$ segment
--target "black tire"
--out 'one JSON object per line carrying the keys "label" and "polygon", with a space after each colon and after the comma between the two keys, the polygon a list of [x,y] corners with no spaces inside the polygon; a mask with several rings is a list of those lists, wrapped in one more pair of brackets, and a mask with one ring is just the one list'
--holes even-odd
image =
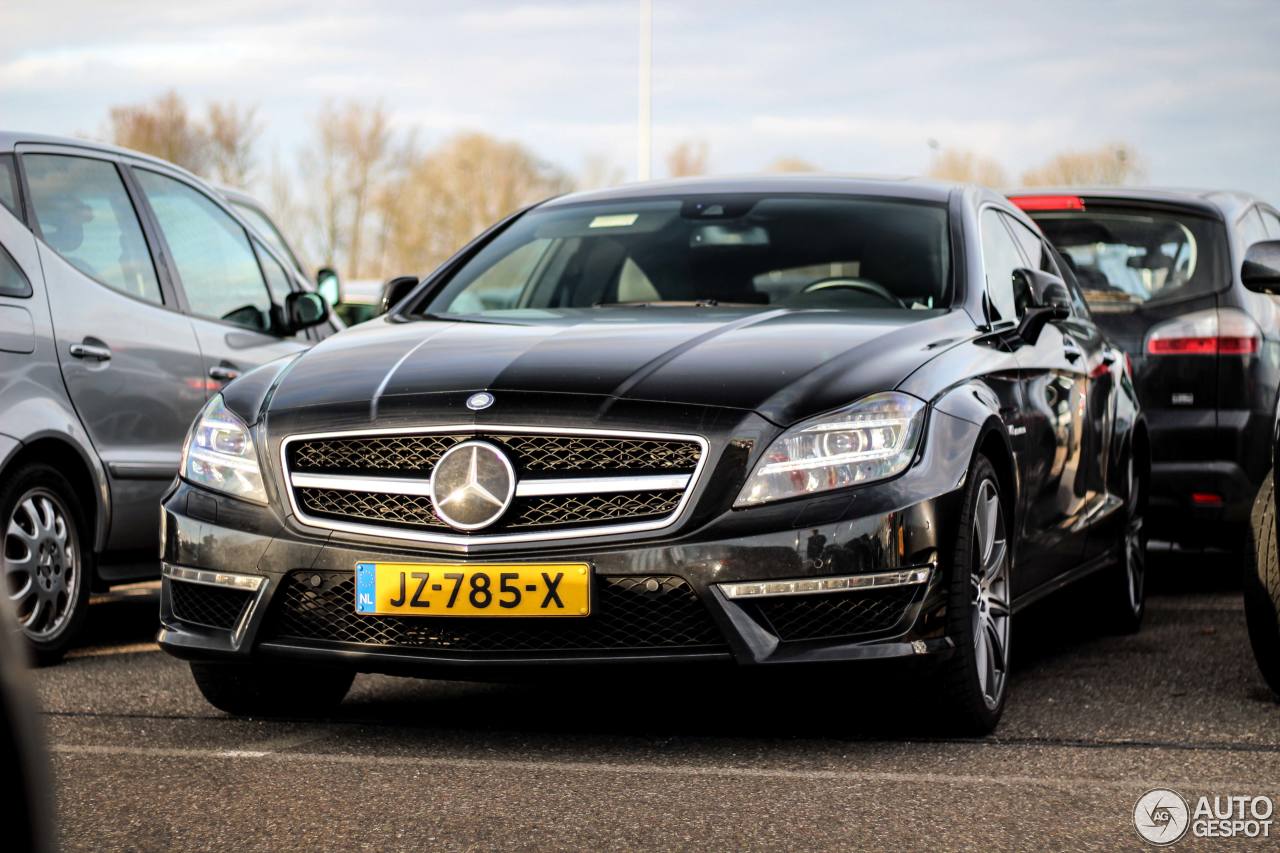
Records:
{"label": "black tire", "polygon": [[1276,510],[1273,477],[1268,473],[1255,502],[1252,515],[1254,547],[1247,550],[1243,583],[1245,612],[1249,636],[1255,659],[1264,678],[1272,690],[1280,698],[1280,557],[1277,553]]}
{"label": "black tire", "polygon": [[1120,534],[1118,563],[1102,572],[1100,597],[1107,626],[1115,633],[1132,634],[1140,630],[1145,613],[1147,550],[1148,537],[1145,526],[1143,497],[1141,480],[1136,476],[1135,461],[1130,453],[1126,462],[1128,473],[1126,491],[1125,525]]}
{"label": "black tire", "polygon": [[[947,611],[948,634],[956,645],[953,654],[941,664],[940,681],[946,711],[941,723],[947,733],[968,736],[983,736],[994,730],[1004,710],[1008,689],[1010,618],[1008,607],[1009,554],[1006,512],[999,481],[993,466],[986,457],[978,455],[967,476],[955,547],[950,563],[952,568]],[[980,670],[984,668],[978,632],[985,624],[986,608],[994,615],[998,609],[983,602],[974,581],[983,561],[976,522],[979,512],[992,495],[996,498],[997,519],[1003,539],[999,558],[1004,576],[1003,606],[1004,636],[1002,653],[991,658],[1002,657],[993,671],[999,674],[998,685],[989,691]]]}
{"label": "black tire", "polygon": [[348,669],[300,665],[280,665],[234,662],[230,663],[192,662],[190,668],[197,687],[209,703],[221,710],[237,716],[313,716],[327,712],[339,705],[349,690],[354,678],[354,672]]}
{"label": "black tire", "polygon": [[94,557],[86,513],[71,484],[59,470],[39,462],[17,468],[0,486],[0,553],[5,594],[14,608],[19,625],[37,666],[57,663],[78,640],[85,624],[94,577]]}

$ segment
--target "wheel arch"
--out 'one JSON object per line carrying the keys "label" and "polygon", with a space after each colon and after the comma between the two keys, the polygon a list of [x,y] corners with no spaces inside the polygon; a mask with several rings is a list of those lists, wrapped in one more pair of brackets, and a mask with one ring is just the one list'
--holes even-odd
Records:
{"label": "wheel arch", "polygon": [[13,471],[27,464],[44,464],[60,472],[71,484],[92,533],[95,553],[104,549],[110,524],[109,491],[106,479],[98,467],[86,458],[82,449],[62,436],[44,434],[21,442],[3,463],[0,474],[7,477]]}

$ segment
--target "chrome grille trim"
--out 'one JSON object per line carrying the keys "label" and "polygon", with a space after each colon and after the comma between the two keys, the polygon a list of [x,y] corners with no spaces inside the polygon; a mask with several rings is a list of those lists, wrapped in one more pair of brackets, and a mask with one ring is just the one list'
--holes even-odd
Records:
{"label": "chrome grille trim", "polygon": [[[703,436],[691,434],[561,427],[539,427],[499,424],[451,424],[431,427],[362,429],[288,435],[281,441],[279,461],[289,507],[299,523],[315,529],[421,542],[460,546],[465,553],[470,546],[575,539],[652,531],[673,525],[684,513],[708,459],[709,444]],[[615,488],[610,491],[646,491],[679,480],[682,484],[666,486],[685,490],[673,512],[659,518],[618,524],[603,524],[558,530],[544,530],[533,532],[465,535],[408,530],[380,524],[348,522],[309,515],[300,504],[294,487],[304,487],[294,479],[300,477],[321,477],[327,482],[339,481],[341,485],[319,486],[357,491],[351,481],[380,482],[395,481],[415,490],[397,492],[419,496],[428,496],[429,483],[426,479],[362,477],[292,473],[289,467],[289,446],[297,442],[325,439],[426,434],[441,434],[473,436],[513,435],[559,435],[695,442],[701,450],[692,474],[623,477],[531,479],[517,484],[533,490],[522,493],[527,496],[547,496],[590,493],[582,484],[605,481],[617,485],[636,484],[626,489]],[[561,484],[575,484],[573,492],[561,490]]]}
{"label": "chrome grille trim", "polygon": [[[517,483],[515,496],[520,497],[672,490],[686,489],[690,481],[690,475],[656,475],[652,476],[553,479],[549,478],[522,480]],[[292,473],[289,480],[294,488],[314,488],[379,493],[390,493],[430,497],[430,481],[426,479]]]}

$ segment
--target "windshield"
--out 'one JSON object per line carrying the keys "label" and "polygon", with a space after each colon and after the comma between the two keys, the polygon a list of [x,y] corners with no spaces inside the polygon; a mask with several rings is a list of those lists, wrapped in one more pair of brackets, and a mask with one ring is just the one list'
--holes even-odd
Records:
{"label": "windshield", "polygon": [[607,309],[618,305],[740,306],[762,309],[776,307],[863,310],[947,308],[951,298],[950,250],[947,212],[943,206],[916,202],[844,198],[735,196],[626,201],[536,209],[520,218],[471,259],[426,308],[434,315],[496,315],[536,319],[540,312],[557,309]]}
{"label": "windshield", "polygon": [[1087,302],[1097,312],[1129,311],[1147,302],[1207,293],[1218,289],[1223,243],[1222,227],[1206,217],[1149,210],[1108,208],[1104,211],[1032,213],[1047,238],[1072,262]]}

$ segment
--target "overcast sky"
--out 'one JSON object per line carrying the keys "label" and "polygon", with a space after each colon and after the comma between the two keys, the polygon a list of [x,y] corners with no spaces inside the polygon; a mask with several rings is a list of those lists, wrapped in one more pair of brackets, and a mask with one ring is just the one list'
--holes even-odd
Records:
{"label": "overcast sky", "polygon": [[[928,167],[928,139],[997,157],[1013,177],[1057,150],[1125,141],[1139,151],[1150,183],[1248,188],[1280,203],[1280,4],[1273,1],[944,3],[705,0],[654,0],[654,173],[663,174],[662,155],[682,138],[706,139],[714,172],[754,171],[781,155],[799,156],[833,172],[919,173]],[[194,103],[226,98],[257,105],[266,124],[263,152],[289,157],[306,137],[317,109],[329,98],[381,99],[401,127],[417,127],[427,143],[468,128],[522,141],[569,171],[580,171],[589,157],[604,157],[634,175],[639,0],[608,2],[263,2],[60,2],[56,0],[1,0],[0,5],[0,127],[65,134],[100,132],[109,105],[146,100],[172,87]]]}

